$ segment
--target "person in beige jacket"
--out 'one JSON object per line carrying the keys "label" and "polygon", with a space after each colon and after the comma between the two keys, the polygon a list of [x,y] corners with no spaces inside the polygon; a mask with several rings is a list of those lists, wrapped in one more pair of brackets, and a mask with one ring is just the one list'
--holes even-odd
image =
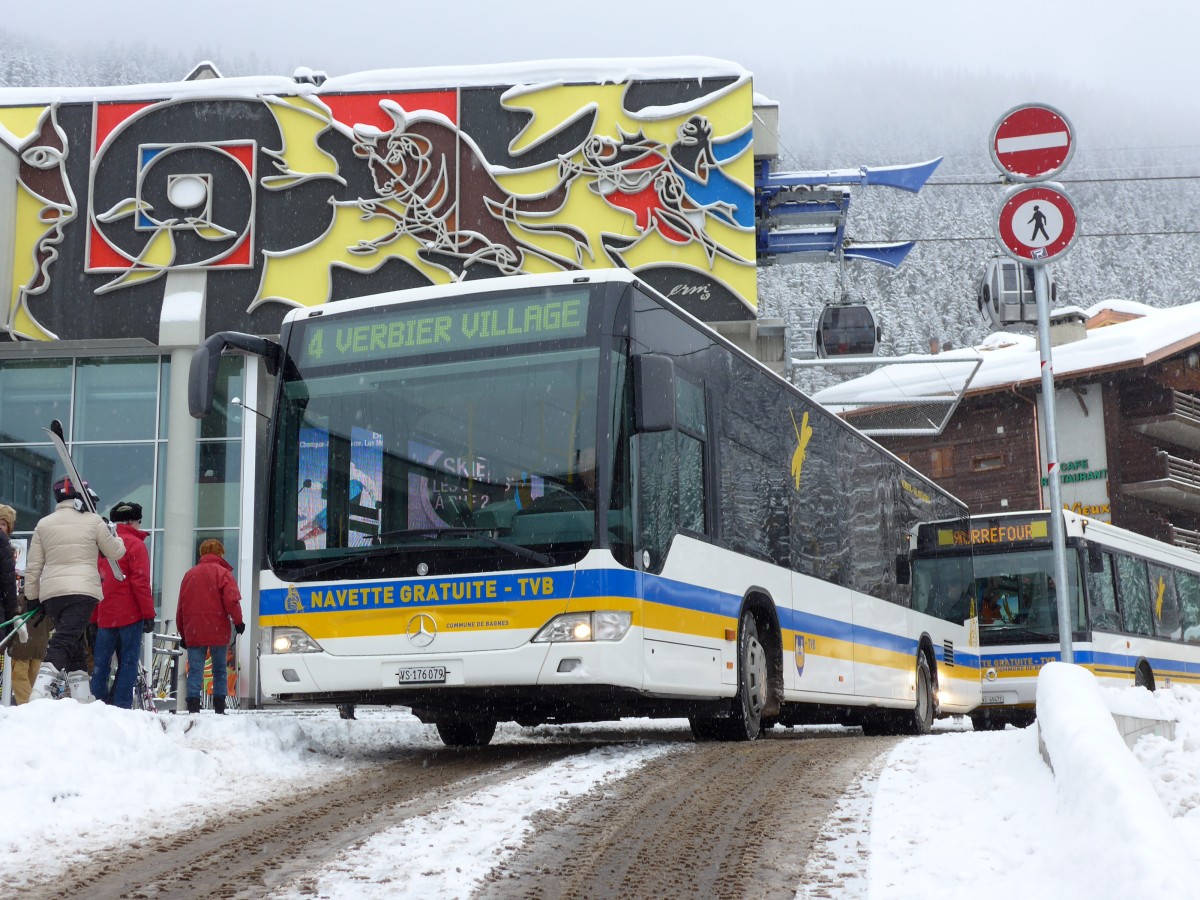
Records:
{"label": "person in beige jacket", "polygon": [[86,484],[77,485],[68,477],[61,477],[53,486],[56,509],[37,523],[29,548],[25,573],[25,594],[29,600],[40,600],[54,630],[30,695],[31,701],[48,697],[55,682],[64,682],[72,699],[86,703],[92,700],[84,634],[96,605],[103,596],[97,562],[100,552],[115,562],[125,554],[125,544],[99,515],[85,510],[80,491],[89,489]]}

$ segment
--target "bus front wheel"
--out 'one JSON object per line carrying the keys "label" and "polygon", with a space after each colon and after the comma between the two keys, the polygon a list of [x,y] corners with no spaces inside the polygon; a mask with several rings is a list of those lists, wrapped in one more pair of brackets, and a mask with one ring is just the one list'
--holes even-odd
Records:
{"label": "bus front wheel", "polygon": [[749,741],[757,739],[763,729],[763,711],[767,696],[769,673],[766,650],[759,640],[757,625],[752,614],[747,611],[742,614],[738,632],[738,690],[733,702],[732,715],[723,718],[691,717],[690,722],[694,738],[699,741],[717,740],[734,741]]}
{"label": "bus front wheel", "polygon": [[435,724],[439,735],[445,745],[454,747],[461,746],[487,746],[493,738],[497,723],[496,719],[450,719],[448,720],[438,720]]}
{"label": "bus front wheel", "polygon": [[916,698],[914,710],[904,713],[902,733],[913,735],[924,735],[930,733],[935,713],[935,702],[933,688],[933,679],[927,656],[923,652],[917,655],[915,688]]}
{"label": "bus front wheel", "polygon": [[757,625],[752,614],[748,611],[743,613],[739,624],[738,691],[734,701],[734,714],[729,720],[729,740],[755,740],[762,731],[763,710],[766,702],[769,676],[766,651],[759,639]]}

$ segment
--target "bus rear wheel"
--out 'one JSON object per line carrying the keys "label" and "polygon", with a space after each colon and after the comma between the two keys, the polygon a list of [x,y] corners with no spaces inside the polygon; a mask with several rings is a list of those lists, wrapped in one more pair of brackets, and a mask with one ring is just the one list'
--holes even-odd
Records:
{"label": "bus rear wheel", "polygon": [[496,719],[451,719],[449,720],[439,720],[435,723],[439,735],[444,744],[448,746],[487,746],[493,738],[497,723]]}
{"label": "bus rear wheel", "polygon": [[1006,722],[998,717],[994,717],[986,713],[971,713],[970,718],[974,731],[979,732],[993,730],[1004,730]]}
{"label": "bus rear wheel", "polygon": [[726,720],[707,717],[692,716],[689,720],[693,736],[696,741],[713,741],[722,740],[725,736],[725,732],[722,726]]}
{"label": "bus rear wheel", "polygon": [[1135,671],[1135,687],[1143,687],[1152,692],[1156,691],[1154,677],[1147,663],[1143,662],[1138,665]]}

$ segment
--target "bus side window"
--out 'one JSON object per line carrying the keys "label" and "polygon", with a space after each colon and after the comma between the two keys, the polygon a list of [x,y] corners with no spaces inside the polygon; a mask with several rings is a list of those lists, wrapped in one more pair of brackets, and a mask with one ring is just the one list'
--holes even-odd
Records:
{"label": "bus side window", "polygon": [[1176,584],[1180,600],[1182,637],[1184,641],[1191,643],[1200,643],[1200,575],[1188,572],[1176,572]]}
{"label": "bus side window", "polygon": [[1111,554],[1101,552],[1095,546],[1089,546],[1087,580],[1088,602],[1088,616],[1091,628],[1101,630],[1120,631],[1121,627],[1117,606]]}
{"label": "bus side window", "polygon": [[1118,595],[1125,631],[1135,634],[1150,635],[1154,634],[1151,604],[1150,586],[1144,561],[1125,556],[1117,556],[1116,561],[1116,568]]}
{"label": "bus side window", "polygon": [[638,435],[641,507],[641,542],[644,549],[649,551],[651,558],[651,568],[656,571],[661,569],[670,542],[675,532],[679,502],[679,489],[676,454],[676,431],[645,433]]}
{"label": "bus side window", "polygon": [[676,379],[676,417],[679,476],[680,528],[698,534],[706,533],[706,501],[704,455],[704,444],[707,434],[707,417],[703,385],[694,383],[681,374]]}
{"label": "bus side window", "polygon": [[1176,590],[1174,569],[1151,563],[1148,567],[1151,585],[1151,604],[1156,635],[1176,640],[1181,638],[1179,602]]}

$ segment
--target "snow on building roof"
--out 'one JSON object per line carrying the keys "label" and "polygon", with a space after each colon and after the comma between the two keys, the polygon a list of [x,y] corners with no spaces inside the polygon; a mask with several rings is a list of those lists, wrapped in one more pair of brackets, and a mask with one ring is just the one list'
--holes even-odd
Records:
{"label": "snow on building roof", "polygon": [[[915,397],[944,393],[953,381],[961,382],[965,364],[981,357],[982,363],[964,396],[973,396],[1020,386],[1041,385],[1040,355],[1035,337],[996,331],[976,348],[954,350],[934,355],[911,354],[897,359],[929,359],[930,365],[887,365],[885,360],[871,373],[814,393],[814,399],[828,407],[851,406],[860,409],[871,404],[871,397],[888,396],[894,403],[897,392]],[[1200,344],[1200,302],[1161,310],[1135,302],[1108,300],[1087,309],[1088,327],[1085,339],[1053,347],[1051,357],[1056,380],[1084,377],[1102,372],[1145,367]],[[1137,316],[1122,322],[1119,316]]]}
{"label": "snow on building roof", "polygon": [[677,56],[673,57],[566,59],[475,65],[375,70],[330,77],[320,85],[286,76],[256,76],[213,78],[155,84],[73,87],[36,87],[0,88],[0,106],[25,103],[68,102],[185,98],[253,98],[264,95],[286,95],[422,89],[570,83],[619,83],[631,80],[734,78],[750,78],[750,72],[735,62],[704,56]]}

